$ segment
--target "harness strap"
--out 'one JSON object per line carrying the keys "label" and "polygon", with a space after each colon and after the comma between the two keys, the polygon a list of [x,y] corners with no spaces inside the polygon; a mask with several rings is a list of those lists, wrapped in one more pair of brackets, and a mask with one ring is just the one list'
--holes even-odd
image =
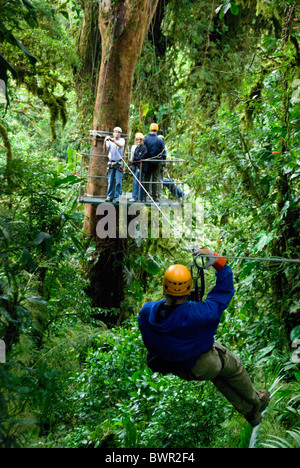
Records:
{"label": "harness strap", "polygon": [[[197,255],[194,259],[194,263],[191,267],[191,273],[193,278],[193,268],[196,268],[197,272],[197,274],[195,282],[195,289],[193,297],[193,300],[198,302],[202,302],[205,291],[205,282],[204,271],[204,267],[199,265],[197,262]],[[202,256],[202,266],[204,263],[204,259]],[[199,282],[200,280],[200,284],[199,286]]]}

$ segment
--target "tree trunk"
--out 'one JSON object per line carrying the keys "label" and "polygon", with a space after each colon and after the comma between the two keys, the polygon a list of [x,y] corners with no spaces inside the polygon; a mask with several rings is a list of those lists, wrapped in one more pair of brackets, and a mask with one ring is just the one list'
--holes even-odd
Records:
{"label": "tree trunk", "polygon": [[84,134],[86,131],[86,121],[91,127],[93,120],[93,111],[95,103],[95,98],[97,89],[99,68],[101,59],[101,38],[98,24],[99,10],[99,4],[93,0],[84,0],[84,17],[80,31],[76,39],[77,52],[81,62],[81,66],[74,69],[76,87],[78,111],[82,116],[81,129]]}
{"label": "tree trunk", "polygon": [[[94,112],[94,130],[112,132],[114,127],[121,126],[124,135],[129,133],[129,115],[133,78],[136,64],[145,36],[159,0],[121,0],[117,1],[109,0],[100,0],[99,7],[99,23],[102,45],[102,55],[98,86]],[[86,234],[96,240],[98,260],[91,270],[90,274],[91,286],[89,292],[93,300],[94,306],[109,308],[119,308],[123,298],[123,267],[126,244],[126,239],[120,239],[117,232],[117,239],[102,239],[96,237],[96,226],[102,217],[96,214],[97,205],[86,204],[84,229]],[[103,139],[99,137],[91,140],[91,155],[89,169],[89,177],[86,194],[105,197],[107,192],[107,181],[106,177],[107,159],[103,144]],[[118,218],[118,207],[116,207],[116,217]]]}

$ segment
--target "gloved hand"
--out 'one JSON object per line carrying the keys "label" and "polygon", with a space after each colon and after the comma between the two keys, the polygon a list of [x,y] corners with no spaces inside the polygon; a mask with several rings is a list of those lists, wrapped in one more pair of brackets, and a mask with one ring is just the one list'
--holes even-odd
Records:
{"label": "gloved hand", "polygon": [[215,271],[221,271],[225,265],[227,260],[226,258],[223,258],[218,254],[209,249],[205,248],[200,248],[202,249],[194,249],[194,255],[196,254],[198,255],[207,257],[207,260],[203,267],[205,269],[209,268],[211,266],[217,270]]}

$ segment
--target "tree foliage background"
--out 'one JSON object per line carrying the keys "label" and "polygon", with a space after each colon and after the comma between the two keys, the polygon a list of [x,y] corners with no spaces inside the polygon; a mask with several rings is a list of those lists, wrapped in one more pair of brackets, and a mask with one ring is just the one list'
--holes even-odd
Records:
{"label": "tree foliage background", "polygon": [[[161,298],[161,281],[164,270],[171,262],[191,263],[189,253],[173,239],[130,240],[125,262],[126,297],[119,309],[105,310],[92,307],[87,274],[94,261],[95,244],[82,238],[83,212],[75,198],[80,180],[77,175],[76,152],[89,148],[88,133],[92,117],[101,47],[97,26],[97,1],[0,0],[0,112],[0,207],[0,338],[6,343],[6,363],[0,364],[0,447],[247,447],[251,430],[209,383],[188,383],[171,376],[154,375],[145,365],[145,353],[136,324],[136,315],[143,302]],[[300,58],[299,5],[292,0],[256,1],[161,0],[136,67],[130,122],[132,136],[138,130],[146,133],[152,120],[158,121],[165,136],[169,154],[186,158],[186,184],[191,190],[190,200],[205,204],[204,237],[208,245],[226,255],[299,258],[299,225]],[[299,425],[300,380],[299,367],[299,265],[233,261],[232,265],[237,292],[220,325],[217,337],[240,355],[256,385],[271,389],[272,399],[255,442],[258,447],[299,447],[300,430]],[[214,279],[207,275],[208,288]]]}

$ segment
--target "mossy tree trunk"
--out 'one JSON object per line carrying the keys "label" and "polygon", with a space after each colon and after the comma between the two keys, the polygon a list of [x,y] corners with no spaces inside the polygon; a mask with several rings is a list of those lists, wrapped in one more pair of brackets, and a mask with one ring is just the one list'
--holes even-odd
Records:
{"label": "mossy tree trunk", "polygon": [[[101,35],[102,51],[101,64],[94,113],[94,120],[93,129],[100,131],[112,131],[114,127],[120,126],[125,134],[129,134],[129,115],[132,85],[136,63],[141,51],[142,45],[149,26],[158,4],[158,0],[99,0],[99,27]],[[106,239],[97,238],[96,227],[101,217],[97,215],[97,205],[86,204],[84,229],[86,234],[96,240],[97,250],[97,260],[91,269],[90,274],[91,285],[89,293],[93,299],[94,306],[105,308],[119,308],[122,301],[124,292],[123,277],[123,267],[126,244],[126,239]],[[103,157],[104,153],[102,137],[91,140],[91,154],[89,172],[90,177],[88,181],[87,191],[89,195],[101,196],[105,197],[107,192],[107,181],[106,177],[107,157]],[[118,219],[118,206],[116,215]]]}
{"label": "mossy tree trunk", "polygon": [[99,10],[99,4],[94,0],[86,0],[83,7],[84,11],[84,16],[80,30],[76,39],[77,51],[81,61],[81,66],[74,69],[74,73],[76,86],[78,112],[82,115],[81,129],[85,133],[88,121],[88,126],[92,125],[93,117],[93,111],[95,102],[101,58],[101,38],[98,24]]}

